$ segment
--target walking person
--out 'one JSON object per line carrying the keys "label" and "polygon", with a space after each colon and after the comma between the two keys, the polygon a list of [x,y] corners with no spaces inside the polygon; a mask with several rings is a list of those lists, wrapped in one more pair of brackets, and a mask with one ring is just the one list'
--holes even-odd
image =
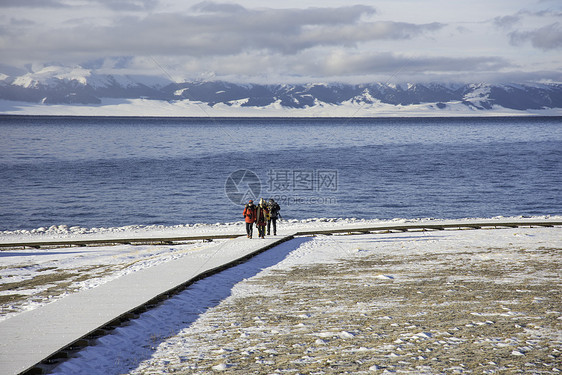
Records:
{"label": "walking person", "polygon": [[271,224],[273,224],[273,234],[276,235],[277,230],[276,223],[279,216],[280,207],[278,203],[272,198],[269,201],[268,206],[270,219],[268,220],[267,227],[267,235],[271,235]]}
{"label": "walking person", "polygon": [[245,219],[247,235],[248,238],[252,238],[253,232],[253,223],[255,222],[256,218],[256,207],[253,203],[253,200],[249,200],[249,201],[248,205],[247,203],[243,212],[243,215]]}
{"label": "walking person", "polygon": [[261,238],[265,238],[265,231],[267,223],[267,217],[269,213],[265,200],[262,198],[260,201],[260,203],[256,209],[256,225],[258,229],[259,237]]}

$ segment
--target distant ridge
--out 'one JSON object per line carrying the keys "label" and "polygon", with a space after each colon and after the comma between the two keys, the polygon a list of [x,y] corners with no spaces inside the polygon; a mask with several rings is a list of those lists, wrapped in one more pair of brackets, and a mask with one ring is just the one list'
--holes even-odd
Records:
{"label": "distant ridge", "polygon": [[200,103],[212,107],[216,106],[238,108],[305,109],[319,107],[331,109],[340,106],[391,106],[403,108],[409,106],[430,105],[433,111],[449,110],[454,106],[484,112],[498,107],[519,111],[555,109],[562,109],[562,83],[492,84],[483,83],[463,84],[423,83],[397,84],[370,83],[362,84],[325,83],[298,84],[243,84],[218,81],[174,83],[164,77],[116,75],[100,75],[91,70],[78,67],[69,68],[52,66],[33,73],[5,74],[0,72],[0,100],[49,105],[100,105],[107,99],[149,100],[172,102],[186,101]]}

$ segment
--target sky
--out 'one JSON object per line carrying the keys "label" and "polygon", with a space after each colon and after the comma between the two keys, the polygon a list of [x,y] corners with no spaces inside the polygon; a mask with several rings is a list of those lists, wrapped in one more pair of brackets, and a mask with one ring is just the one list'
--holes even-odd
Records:
{"label": "sky", "polygon": [[104,74],[130,74],[164,76],[174,81],[213,80],[254,83],[271,83],[336,82],[351,83],[383,82],[387,83],[422,82],[562,82],[562,2],[558,0],[386,0],[375,1],[346,0],[223,1],[153,0],[0,0],[0,73],[21,72],[14,67],[36,72],[49,65],[78,66]]}

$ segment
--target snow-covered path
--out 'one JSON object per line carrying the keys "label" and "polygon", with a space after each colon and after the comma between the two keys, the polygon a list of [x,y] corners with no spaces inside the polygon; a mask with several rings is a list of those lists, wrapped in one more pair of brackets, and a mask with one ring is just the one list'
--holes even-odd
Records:
{"label": "snow-covered path", "polygon": [[483,373],[506,372],[556,373],[562,370],[562,304],[561,300],[562,228],[556,227],[402,233],[298,238],[261,254],[245,263],[198,282],[183,292],[87,348],[55,369],[55,374],[148,374],[174,372],[185,374],[210,374],[222,371],[239,374],[259,373],[377,373],[401,371],[407,373]]}
{"label": "snow-covered path", "polygon": [[0,334],[4,339],[0,344],[0,367],[8,374],[15,374],[25,371],[95,331],[126,315],[132,317],[131,313],[145,311],[145,304],[153,305],[163,297],[167,298],[172,291],[177,291],[201,277],[206,277],[255,254],[283,242],[293,237],[273,237],[253,241],[244,237],[239,237],[199,251],[191,251],[164,262],[127,273],[95,287],[71,294],[26,313],[20,314],[0,322]]}

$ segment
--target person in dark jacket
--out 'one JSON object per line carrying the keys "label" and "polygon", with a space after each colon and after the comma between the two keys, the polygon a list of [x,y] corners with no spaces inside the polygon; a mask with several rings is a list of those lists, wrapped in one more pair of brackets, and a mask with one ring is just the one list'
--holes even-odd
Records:
{"label": "person in dark jacket", "polygon": [[267,227],[267,235],[271,235],[271,224],[273,224],[273,232],[275,236],[277,231],[276,223],[279,216],[280,207],[278,203],[272,198],[269,201],[268,206],[270,219],[268,220]]}
{"label": "person in dark jacket", "polygon": [[261,238],[265,238],[265,231],[268,219],[269,212],[265,200],[261,199],[260,203],[256,209],[256,225],[258,229],[259,237]]}
{"label": "person in dark jacket", "polygon": [[253,203],[253,200],[249,200],[249,201],[248,205],[247,203],[243,212],[243,215],[245,219],[247,235],[248,238],[252,238],[253,232],[253,223],[255,222],[256,218],[256,207]]}

